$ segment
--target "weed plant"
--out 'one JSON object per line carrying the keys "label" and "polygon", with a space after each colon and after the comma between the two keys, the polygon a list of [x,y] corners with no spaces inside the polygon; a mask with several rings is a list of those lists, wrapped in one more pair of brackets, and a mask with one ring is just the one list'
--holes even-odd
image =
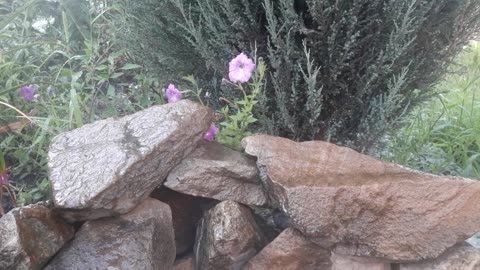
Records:
{"label": "weed plant", "polygon": [[472,41],[462,54],[458,57],[456,63],[451,67],[450,72],[441,83],[435,87],[440,94],[432,101],[419,108],[404,120],[405,127],[387,138],[388,144],[380,155],[382,158],[420,170],[437,174],[448,175],[458,175],[471,178],[480,179],[480,42]]}

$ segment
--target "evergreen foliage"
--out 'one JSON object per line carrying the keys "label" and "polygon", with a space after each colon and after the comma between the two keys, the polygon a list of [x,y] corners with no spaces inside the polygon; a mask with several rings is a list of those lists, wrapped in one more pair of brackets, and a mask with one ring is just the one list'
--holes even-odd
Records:
{"label": "evergreen foliage", "polygon": [[128,18],[122,28],[124,43],[138,60],[144,63],[164,81],[178,81],[183,76],[193,74],[206,89],[210,89],[216,101],[221,96],[229,98],[237,94],[221,83],[221,78],[226,77],[229,60],[240,52],[254,53],[265,60],[269,74],[264,92],[256,112],[263,131],[297,140],[325,139],[366,151],[411,108],[435,94],[432,86],[444,73],[447,65],[469,39],[480,27],[480,1],[473,0],[221,0],[123,0]]}

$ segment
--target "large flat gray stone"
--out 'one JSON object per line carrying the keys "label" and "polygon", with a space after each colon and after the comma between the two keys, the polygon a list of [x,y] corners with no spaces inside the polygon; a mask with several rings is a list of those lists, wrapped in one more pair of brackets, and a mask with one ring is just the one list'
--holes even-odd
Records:
{"label": "large flat gray stone", "polygon": [[131,210],[150,194],[155,188],[162,183],[170,171],[196,148],[212,121],[212,113],[210,109],[188,100],[183,100],[175,103],[155,107],[118,119],[108,119],[89,124],[75,130],[61,134],[54,138],[49,149],[48,159],[49,173],[55,206],[61,209],[64,217],[70,221],[89,220],[126,213]]}

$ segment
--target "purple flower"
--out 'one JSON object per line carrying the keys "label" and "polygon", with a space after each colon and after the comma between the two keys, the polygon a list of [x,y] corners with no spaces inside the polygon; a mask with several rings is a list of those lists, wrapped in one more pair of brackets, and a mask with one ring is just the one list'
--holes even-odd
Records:
{"label": "purple flower", "polygon": [[24,98],[24,100],[29,102],[33,100],[34,98],[34,94],[37,87],[34,86],[36,85],[28,85],[30,86],[25,86],[21,87],[20,91],[20,95]]}
{"label": "purple flower", "polygon": [[[0,178],[2,186],[3,185],[7,185],[8,177],[9,176],[5,173],[0,173]],[[1,185],[0,187],[1,189]]]}
{"label": "purple flower", "polygon": [[251,59],[247,57],[244,53],[242,53],[229,62],[229,78],[231,82],[236,83],[238,82],[243,83],[247,82],[250,78],[254,69],[255,69],[255,65]]}
{"label": "purple flower", "polygon": [[169,84],[169,85],[165,92],[167,99],[168,103],[173,103],[178,101],[182,99],[182,93],[176,88],[174,84]]}
{"label": "purple flower", "polygon": [[207,131],[204,136],[204,140],[206,140],[210,142],[213,141],[217,133],[217,129],[214,124],[211,124],[211,125]]}

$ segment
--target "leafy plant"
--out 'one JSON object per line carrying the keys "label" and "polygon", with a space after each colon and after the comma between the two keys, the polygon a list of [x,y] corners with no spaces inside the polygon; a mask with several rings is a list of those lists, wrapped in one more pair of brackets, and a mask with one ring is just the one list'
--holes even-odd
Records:
{"label": "leafy plant", "polygon": [[256,64],[256,68],[253,77],[253,81],[249,85],[249,89],[244,89],[244,86],[240,83],[234,84],[230,82],[226,81],[242,93],[242,98],[234,100],[233,102],[228,101],[228,105],[221,109],[224,119],[220,124],[221,126],[220,130],[217,136],[217,141],[234,149],[239,149],[241,140],[246,137],[252,134],[249,130],[251,125],[257,122],[257,120],[254,116],[254,107],[258,102],[258,97],[265,87],[265,80],[264,80],[266,69],[266,65],[261,58]]}
{"label": "leafy plant", "polygon": [[35,187],[30,187],[21,189],[18,193],[18,196],[17,203],[19,207],[35,203],[36,202],[48,199],[48,195],[50,191],[50,189],[49,182],[47,178],[45,178],[40,181],[37,182]]}

